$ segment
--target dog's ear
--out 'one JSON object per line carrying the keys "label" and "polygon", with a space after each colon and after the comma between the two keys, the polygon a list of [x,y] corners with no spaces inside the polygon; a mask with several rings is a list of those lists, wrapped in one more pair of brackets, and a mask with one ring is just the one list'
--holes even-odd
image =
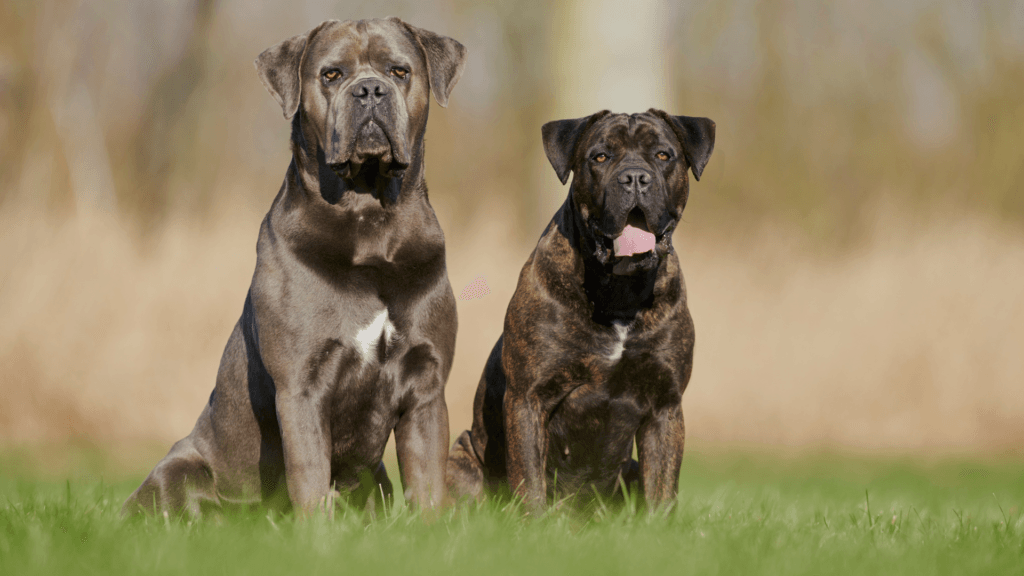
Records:
{"label": "dog's ear", "polygon": [[672,129],[681,143],[684,155],[690,166],[696,180],[698,181],[714,149],[716,124],[708,118],[681,116],[673,116],[659,110],[651,109],[650,112],[664,119]]}
{"label": "dog's ear", "polygon": [[413,35],[425,56],[430,88],[435,99],[441,107],[447,107],[449,96],[453,88],[460,78],[465,66],[467,50],[462,44],[451,38],[423,29],[411,25],[395,17],[388,18],[403,25]]}
{"label": "dog's ear", "polygon": [[543,145],[546,155],[560,180],[563,185],[567,182],[572,169],[571,164],[578,141],[587,128],[600,118],[610,113],[607,109],[590,116],[574,119],[559,120],[546,123],[542,127],[542,137]]}
{"label": "dog's ear", "polygon": [[301,98],[301,67],[306,48],[314,36],[325,26],[335,21],[326,21],[306,33],[294,36],[262,52],[254,62],[258,74],[265,87],[281,106],[286,119],[292,118],[297,111]]}

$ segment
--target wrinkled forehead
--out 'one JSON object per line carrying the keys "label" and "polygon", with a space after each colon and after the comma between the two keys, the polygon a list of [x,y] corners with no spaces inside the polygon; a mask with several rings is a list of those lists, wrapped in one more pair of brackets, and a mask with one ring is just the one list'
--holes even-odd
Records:
{"label": "wrinkled forehead", "polygon": [[306,59],[307,64],[323,63],[350,64],[357,62],[373,62],[380,59],[394,60],[393,64],[402,64],[410,67],[420,62],[421,58],[420,51],[411,33],[401,23],[389,20],[360,20],[358,21],[332,22],[319,31],[308,48]]}
{"label": "wrinkled forehead", "polygon": [[586,143],[587,147],[599,144],[616,147],[649,147],[658,144],[664,144],[674,141],[673,133],[662,119],[646,112],[635,114],[610,114],[599,120],[591,127]]}

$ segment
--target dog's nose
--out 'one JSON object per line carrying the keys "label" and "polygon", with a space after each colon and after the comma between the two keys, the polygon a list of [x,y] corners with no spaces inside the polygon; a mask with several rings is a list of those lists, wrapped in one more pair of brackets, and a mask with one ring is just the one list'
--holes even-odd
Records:
{"label": "dog's nose", "polygon": [[382,80],[375,78],[367,78],[357,82],[352,86],[351,95],[364,104],[379,101],[388,94],[388,87]]}
{"label": "dog's nose", "polygon": [[628,189],[638,192],[646,192],[647,189],[652,179],[651,173],[645,170],[637,168],[626,169],[619,173],[618,178],[618,182]]}

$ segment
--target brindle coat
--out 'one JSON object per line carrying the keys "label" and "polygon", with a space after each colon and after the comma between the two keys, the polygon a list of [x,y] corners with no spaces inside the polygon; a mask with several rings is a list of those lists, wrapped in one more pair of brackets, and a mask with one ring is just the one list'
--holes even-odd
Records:
{"label": "brindle coat", "polygon": [[[523,268],[505,318],[504,331],[488,358],[476,393],[472,429],[461,434],[449,453],[447,480],[450,496],[481,498],[485,490],[506,482],[534,512],[542,508],[548,495],[611,495],[622,482],[637,484],[648,505],[656,508],[675,501],[684,443],[684,427],[681,400],[691,373],[695,330],[686,303],[685,287],[671,236],[688,199],[688,168],[698,179],[714,147],[715,124],[708,119],[672,116],[655,109],[631,115],[602,112],[589,117],[548,123],[542,129],[546,154],[563,184],[574,173],[570,191]],[[656,249],[640,256],[615,257],[612,242],[628,223],[656,234]],[[639,463],[632,459],[634,438],[638,446]]]}
{"label": "brindle coat", "polygon": [[292,163],[259,232],[256,269],[240,317],[223,353],[215,387],[192,432],[176,444],[123,506],[123,514],[154,510],[197,515],[210,506],[280,500],[306,512],[322,503],[333,486],[365,499],[371,494],[387,498],[392,488],[380,458],[393,430],[406,497],[422,508],[441,504],[449,429],[443,390],[452,364],[456,332],[456,303],[447,277],[443,234],[426,195],[423,140],[431,92],[442,107],[464,68],[465,48],[458,42],[394,19],[342,22],[330,21],[264,51],[255,62],[260,78],[292,122]]}

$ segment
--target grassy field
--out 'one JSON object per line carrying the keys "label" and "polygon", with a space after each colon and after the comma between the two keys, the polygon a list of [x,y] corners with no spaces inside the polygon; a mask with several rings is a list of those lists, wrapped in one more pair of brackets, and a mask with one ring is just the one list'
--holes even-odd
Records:
{"label": "grassy field", "polygon": [[670,514],[651,516],[625,508],[599,508],[589,515],[556,510],[542,518],[524,521],[514,503],[500,502],[448,512],[429,526],[400,505],[372,521],[355,511],[339,507],[333,519],[321,517],[306,521],[257,511],[213,521],[182,523],[159,518],[123,523],[117,515],[120,504],[141,478],[111,481],[91,472],[69,480],[38,473],[8,458],[0,473],[0,574],[219,573],[531,574],[536,573],[623,574],[627,573],[778,574],[1024,574],[1024,461],[914,461],[844,456],[777,456],[731,452],[689,455],[684,463],[679,504]]}

